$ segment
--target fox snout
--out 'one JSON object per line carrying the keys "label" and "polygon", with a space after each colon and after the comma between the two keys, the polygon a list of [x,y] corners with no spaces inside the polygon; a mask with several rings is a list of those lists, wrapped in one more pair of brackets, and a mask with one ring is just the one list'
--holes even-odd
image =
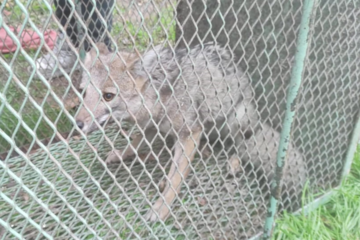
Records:
{"label": "fox snout", "polygon": [[88,110],[82,107],[75,118],[76,124],[80,130],[81,130],[85,133],[89,133],[99,128],[98,127],[98,126],[102,126],[106,123],[109,118],[110,115],[108,110],[103,108],[99,107],[95,110],[89,109],[90,112],[91,110],[91,115],[88,111]]}
{"label": "fox snout", "polygon": [[76,124],[79,128],[81,130],[85,133],[89,133],[97,129],[99,129],[98,128],[97,124],[101,126],[104,126],[109,117],[109,114],[105,114],[100,117],[93,119],[90,117],[84,120],[76,118]]}
{"label": "fox snout", "polygon": [[90,114],[85,114],[84,110],[86,109],[80,109],[80,110],[76,118],[75,117],[77,127],[84,132],[86,132],[87,129],[86,129],[88,124],[85,123],[88,121],[86,121],[89,117],[91,121],[91,118]]}
{"label": "fox snout", "polygon": [[78,127],[82,130],[84,126],[84,122],[79,120],[77,120],[76,123]]}
{"label": "fox snout", "polygon": [[80,130],[84,130],[86,124],[86,120],[87,118],[91,118],[90,114],[89,114],[83,106],[80,107],[82,108],[80,108],[78,113],[75,119],[76,123],[76,124]]}

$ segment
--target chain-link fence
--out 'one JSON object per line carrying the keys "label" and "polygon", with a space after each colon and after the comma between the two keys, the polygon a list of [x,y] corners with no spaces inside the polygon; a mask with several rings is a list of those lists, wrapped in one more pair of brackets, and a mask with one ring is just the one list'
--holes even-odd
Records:
{"label": "chain-link fence", "polygon": [[307,193],[327,192],[338,185],[348,171],[359,134],[360,85],[357,80],[359,69],[359,1],[261,0],[209,0],[205,1],[175,0],[81,0],[75,1],[57,0],[1,0],[0,32],[0,239],[245,239],[270,234],[276,212],[285,210],[293,212],[301,208]]}

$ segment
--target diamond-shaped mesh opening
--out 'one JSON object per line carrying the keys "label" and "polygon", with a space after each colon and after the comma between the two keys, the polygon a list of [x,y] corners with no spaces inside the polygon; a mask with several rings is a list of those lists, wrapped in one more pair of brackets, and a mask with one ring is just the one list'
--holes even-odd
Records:
{"label": "diamond-shaped mesh opening", "polygon": [[[353,3],[337,2],[326,4],[322,2],[316,12],[318,17],[315,22],[314,30],[306,71],[300,98],[301,103],[299,107],[297,118],[295,122],[296,138],[306,154],[309,174],[316,189],[328,189],[338,185],[339,183],[344,162],[339,160],[344,159],[358,109],[358,89],[356,77],[357,65],[356,61],[358,44],[355,39],[357,28],[356,18],[358,14]],[[340,18],[329,18],[332,13]]]}
{"label": "diamond-shaped mesh opening", "polygon": [[[10,239],[22,236],[27,239],[47,238],[112,239],[142,239],[146,238],[183,239],[248,239],[262,231],[267,213],[268,203],[285,110],[286,98],[295,57],[303,4],[302,0],[254,1],[218,1],[154,0],[96,1],[96,6],[90,1],[57,1],[36,0],[30,1],[2,1],[4,26],[1,30],[0,95],[0,199],[0,238]],[[284,174],[279,210],[295,211],[302,207],[301,194],[307,179],[312,192],[327,191],[339,185],[346,155],[359,107],[360,90],[357,81],[358,44],[356,40],[358,21],[357,3],[348,1],[318,1],[309,37],[310,42],[291,135]],[[156,212],[162,216],[167,208],[172,209],[165,221],[152,222],[151,206],[157,202]],[[80,63],[80,45],[94,61]],[[209,42],[217,43],[224,48],[211,48]],[[87,134],[81,131],[94,127],[95,131]],[[140,106],[141,112],[130,112]],[[105,47],[96,43],[105,42]]]}

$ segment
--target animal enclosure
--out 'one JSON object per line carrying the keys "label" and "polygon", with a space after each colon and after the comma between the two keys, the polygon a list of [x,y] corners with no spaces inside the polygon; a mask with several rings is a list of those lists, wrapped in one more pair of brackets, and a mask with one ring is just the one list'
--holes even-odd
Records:
{"label": "animal enclosure", "polygon": [[[65,12],[65,6],[50,0],[2,0],[0,20],[0,183],[0,239],[245,239],[269,237],[277,214],[310,209],[326,200],[329,192],[340,184],[349,171],[356,144],[360,136],[360,84],[357,78],[360,73],[359,59],[360,1],[262,0],[155,0],[69,1],[66,6],[68,18],[56,18],[59,11]],[[150,221],[147,217],[157,199],[162,199],[162,192],[171,187],[175,180],[168,172],[180,170],[180,164],[171,166],[177,154],[178,145],[186,153],[189,143],[177,145],[183,133],[175,129],[178,119],[187,119],[188,110],[196,113],[191,121],[200,122],[202,139],[194,144],[194,160],[187,166],[189,173],[179,173],[182,183],[174,200],[164,205],[171,212],[165,221]],[[125,108],[142,107],[148,121],[142,125],[139,116],[135,122],[118,117],[116,110],[122,101],[107,110],[103,121],[97,108],[116,103],[108,98],[102,85],[95,83],[96,76],[98,82],[112,80],[117,94],[124,92],[126,87],[134,86],[138,92],[151,90]],[[37,69],[37,61],[50,52],[55,61],[49,79]],[[118,163],[107,164],[110,154],[125,148],[132,149],[134,155]],[[68,70],[62,66],[55,48],[64,49],[74,55],[74,62]],[[85,117],[79,121],[82,111],[86,111],[86,118],[98,127],[91,132],[84,133]],[[145,141],[145,127],[151,124],[156,136]],[[179,117],[171,111],[182,107],[183,102],[192,104]],[[231,115],[244,126],[236,130],[230,126]],[[123,84],[127,67],[134,76],[131,83]],[[98,24],[103,26],[97,40],[91,37]],[[112,51],[104,53],[98,41],[108,43]],[[145,145],[142,149],[132,142],[139,135]],[[307,194],[320,194],[315,202],[306,201]],[[153,108],[146,107],[150,94]],[[204,123],[217,122],[207,130]],[[196,101],[176,99],[178,95]],[[173,97],[179,104],[169,104]],[[71,38],[77,33],[77,44]],[[214,113],[216,103],[221,107]],[[166,133],[169,127],[174,133]]]}

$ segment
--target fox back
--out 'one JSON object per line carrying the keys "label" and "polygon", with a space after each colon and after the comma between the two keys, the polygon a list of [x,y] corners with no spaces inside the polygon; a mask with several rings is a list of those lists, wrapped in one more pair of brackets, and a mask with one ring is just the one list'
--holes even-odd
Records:
{"label": "fox back", "polygon": [[[249,119],[255,122],[255,112],[250,102],[253,92],[248,80],[242,71],[237,66],[231,53],[224,48],[211,44],[199,45],[189,50],[185,49],[175,50],[158,46],[142,55],[121,52],[116,55],[107,51],[105,45],[97,44],[100,54],[99,58],[95,61],[96,49],[87,54],[85,64],[91,75],[91,82],[88,74],[84,71],[81,87],[87,86],[84,101],[85,108],[81,109],[78,116],[78,121],[83,123],[82,130],[89,133],[98,127],[92,123],[91,111],[100,126],[109,118],[110,114],[117,119],[131,120],[135,121],[141,126],[152,126],[156,124],[161,132],[174,133],[186,136],[191,131],[198,129],[208,130],[215,125],[220,126],[226,124],[223,128],[227,134],[232,131],[234,126],[245,128],[249,125]],[[252,111],[245,111],[246,107]]]}

